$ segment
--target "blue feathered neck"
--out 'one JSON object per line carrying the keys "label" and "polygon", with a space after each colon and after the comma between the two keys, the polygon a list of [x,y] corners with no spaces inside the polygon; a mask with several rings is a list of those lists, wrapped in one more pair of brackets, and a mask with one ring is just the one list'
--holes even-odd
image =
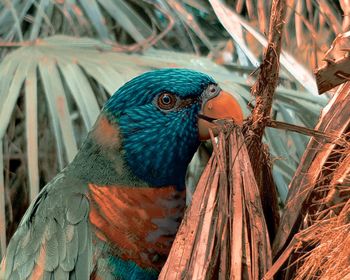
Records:
{"label": "blue feathered neck", "polygon": [[151,186],[158,187],[170,185],[175,185],[180,189],[184,188],[185,173],[188,165],[199,144],[197,122],[197,115],[200,109],[200,104],[196,102],[187,107],[172,111],[166,112],[158,108],[155,100],[159,94],[166,92],[174,94],[181,99],[200,97],[202,92],[210,84],[215,83],[212,78],[202,73],[185,69],[163,69],[146,73],[133,79],[120,88],[110,99],[106,104],[103,110],[111,122],[119,126],[121,133],[124,158],[128,166],[137,177],[146,182]]}
{"label": "blue feathered neck", "polygon": [[126,280],[124,279],[132,280],[136,280],[140,279],[145,280],[156,280],[158,277],[159,272],[152,269],[142,268],[140,267],[132,261],[130,260],[123,260],[120,258],[113,256],[109,258],[108,263],[112,271],[113,276],[117,279]]}

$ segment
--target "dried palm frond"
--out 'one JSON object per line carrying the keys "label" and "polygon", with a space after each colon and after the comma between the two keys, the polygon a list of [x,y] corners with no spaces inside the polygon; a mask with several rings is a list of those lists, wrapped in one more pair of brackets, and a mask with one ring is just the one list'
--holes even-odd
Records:
{"label": "dried palm frond", "polygon": [[[257,41],[258,49],[260,50],[266,48],[268,44],[267,39],[254,28],[247,21],[230,9],[220,1],[216,0],[209,0],[220,21],[232,37],[235,43],[244,53],[252,65],[259,66],[259,61],[251,51],[252,47],[247,40],[244,39],[243,35],[240,36],[240,33],[243,33],[242,29],[252,36]],[[315,81],[311,74],[306,68],[296,61],[294,57],[285,51],[282,51],[280,61],[282,67],[282,75],[286,72],[292,76],[310,93],[317,94],[317,89]],[[270,7],[270,3],[265,6]],[[260,22],[258,25],[261,27]]]}
{"label": "dried palm frond", "polygon": [[[348,53],[350,50],[350,31],[338,34],[336,38],[333,42],[329,50],[325,54],[323,60],[327,63],[315,71],[318,88],[319,93],[321,94],[345,82],[349,81],[349,57]],[[338,57],[341,53],[342,57]]]}
{"label": "dried palm frond", "polygon": [[[330,143],[327,141],[320,141],[313,138],[310,141],[296,173],[290,186],[290,191],[285,212],[281,222],[281,230],[276,238],[274,247],[276,253],[282,248],[296,222],[300,217],[302,208],[308,203],[308,199],[313,196],[311,194],[318,185],[321,192],[322,186],[329,185],[336,169],[345,157],[344,153],[348,147],[339,147],[338,143]],[[347,131],[350,125],[350,111],[348,110],[350,101],[350,83],[346,83],[341,86],[328,105],[325,109],[316,128],[317,129],[338,138],[343,138]],[[345,138],[343,142],[348,143]],[[288,210],[293,208],[293,211]]]}
{"label": "dried palm frond", "polygon": [[[338,33],[348,31],[349,29],[349,18],[350,2],[345,0],[320,0],[316,1],[312,0],[287,0],[288,7],[286,20],[285,21],[286,31],[283,35],[284,46],[284,51],[288,52],[286,56],[281,60],[281,64],[289,64],[286,70],[290,70],[292,74],[305,81],[307,88],[317,93],[312,76],[304,70],[298,64],[302,63],[304,67],[310,70],[321,65],[325,51]],[[232,32],[236,34],[241,33],[247,46],[252,54],[260,54],[261,48],[264,38],[263,34],[267,33],[270,17],[269,8],[273,0],[225,0],[227,1],[208,1],[212,3],[216,2],[220,5],[224,2],[234,15],[235,19],[230,22],[236,25]]]}
{"label": "dried palm frond", "polygon": [[307,231],[311,233],[307,244],[317,245],[301,259],[301,266],[296,270],[295,280],[307,280],[315,279],[315,275],[319,279],[332,279],[337,280],[346,279],[350,279],[350,260],[349,256],[350,240],[350,221],[349,217],[350,205],[350,201],[349,199],[339,215],[318,222]]}
{"label": "dried palm frond", "polygon": [[217,144],[212,137],[214,151],[198,184],[190,206],[186,213],[166,263],[158,279],[233,279],[260,279],[271,266],[271,255],[269,237],[260,199],[258,188],[251,165],[247,149],[243,136],[238,128],[229,123],[225,123],[220,131]]}
{"label": "dried palm frond", "polygon": [[[324,259],[339,254],[339,247],[327,239],[331,238],[333,229],[337,234],[337,240],[344,246],[348,238],[348,222],[341,218],[349,207],[350,193],[350,145],[349,141],[350,123],[350,83],[348,82],[340,86],[340,87],[324,111],[316,128],[321,131],[332,136],[336,141],[329,142],[325,139],[311,139],[290,186],[290,190],[282,217],[280,226],[273,244],[273,254],[279,257],[265,279],[270,279],[287,259],[289,264],[280,279],[290,279],[296,275],[302,279],[312,279],[316,276],[320,279],[346,279],[341,276],[326,277],[334,265],[332,261]],[[341,252],[349,259],[350,253],[348,249]],[[301,235],[302,244],[295,242]],[[335,227],[334,219],[342,223]],[[344,262],[340,260],[338,265],[342,266]],[[305,235],[309,236],[305,241]],[[322,263],[322,267],[316,267]]]}

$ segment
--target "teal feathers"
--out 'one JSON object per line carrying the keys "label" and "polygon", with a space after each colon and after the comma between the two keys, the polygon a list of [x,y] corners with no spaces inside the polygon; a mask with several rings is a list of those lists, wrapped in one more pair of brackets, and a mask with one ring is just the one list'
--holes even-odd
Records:
{"label": "teal feathers", "polygon": [[128,260],[123,260],[119,258],[115,257],[111,256],[113,257],[110,257],[108,263],[111,269],[113,274],[116,279],[125,280],[123,279],[134,280],[155,280],[158,278],[158,274],[159,272],[153,269],[146,268],[142,268],[137,265],[132,261]]}

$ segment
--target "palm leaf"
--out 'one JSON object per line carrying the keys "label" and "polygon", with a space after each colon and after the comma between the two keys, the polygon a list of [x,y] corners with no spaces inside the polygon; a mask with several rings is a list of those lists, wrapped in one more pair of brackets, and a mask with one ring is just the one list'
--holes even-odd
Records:
{"label": "palm leaf", "polygon": [[[5,192],[4,179],[3,172],[1,172],[0,175],[0,206],[1,204],[0,213],[0,228],[2,229],[0,232],[0,256],[1,258],[4,254],[6,250],[6,230],[5,232],[6,226],[5,203]],[[1,148],[0,151],[0,167],[2,171],[3,169],[3,148],[2,150],[3,143],[1,139],[0,141]]]}
{"label": "palm leaf", "polygon": [[[262,48],[267,46],[267,39],[263,36],[246,22],[244,19],[235,13],[219,1],[217,0],[211,0],[210,2],[219,19],[223,25],[230,34],[236,43],[245,54],[253,65],[258,66],[259,62],[258,60],[251,51],[247,44],[245,43],[243,38],[236,33],[241,31],[236,28],[237,23],[239,24],[258,40],[258,41],[262,46]],[[281,55],[280,62],[283,67],[283,70],[288,72],[307,90],[312,93],[316,95],[318,91],[315,80],[308,70],[299,63],[290,55],[286,52],[282,51]]]}
{"label": "palm leaf", "polygon": [[[130,1],[118,0],[81,0],[59,1],[44,0],[14,1],[4,0],[0,5],[0,36],[5,42],[33,40],[59,33],[68,35],[81,36],[92,36],[114,45],[118,48],[127,48],[127,46],[120,46],[119,44],[127,45],[135,42],[141,45],[152,40],[152,45],[163,38],[154,40],[158,29],[164,29],[168,23],[173,22],[166,34],[175,23],[177,29],[169,35],[183,46],[184,41],[188,41],[186,46],[187,50],[192,50],[190,40],[183,34],[188,34],[186,30],[191,30],[194,36],[198,38],[209,50],[213,50],[213,45],[195,18],[180,1],[173,1],[169,2],[162,0],[154,3],[150,1],[130,3]],[[180,19],[180,23],[175,19]]]}
{"label": "palm leaf", "polygon": [[[0,15],[0,21],[2,28],[0,28],[0,33],[8,41],[17,39],[21,41],[24,39],[34,40],[43,35],[53,34],[58,31],[54,26],[60,26],[53,23],[57,17],[62,17],[63,21],[60,27],[64,33],[78,35],[90,34],[92,29],[102,39],[107,40],[111,40],[115,37],[107,24],[110,18],[114,19],[136,42],[142,41],[152,33],[152,29],[134,10],[129,4],[122,0],[114,1],[113,0],[79,1],[72,0],[61,3],[57,1],[45,0],[36,1],[30,0],[28,1],[6,1],[2,7]],[[29,29],[23,29],[24,22],[27,22],[29,17],[31,24]]]}
{"label": "palm leaf", "polygon": [[32,68],[28,70],[28,75],[26,79],[25,88],[25,99],[26,111],[25,109],[26,117],[26,130],[27,148],[28,172],[30,195],[30,200],[33,201],[39,192],[39,181],[38,158],[38,135],[37,98],[37,78],[35,66],[32,63]]}

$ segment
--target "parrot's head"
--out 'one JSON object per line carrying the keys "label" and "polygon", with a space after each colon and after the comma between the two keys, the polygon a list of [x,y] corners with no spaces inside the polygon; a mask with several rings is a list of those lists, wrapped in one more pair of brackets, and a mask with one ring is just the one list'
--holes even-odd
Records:
{"label": "parrot's head", "polygon": [[172,69],[157,70],[145,73],[131,80],[118,89],[114,95],[109,99],[103,108],[102,114],[106,116],[110,124],[118,128],[120,136],[120,144],[125,163],[134,175],[151,186],[157,187],[174,185],[181,189],[184,185],[184,180],[187,167],[201,140],[209,138],[209,129],[212,125],[209,120],[213,119],[228,118],[233,119],[236,123],[241,124],[243,119],[242,112],[236,100],[229,94],[223,91],[211,77],[202,73],[185,69]]}

